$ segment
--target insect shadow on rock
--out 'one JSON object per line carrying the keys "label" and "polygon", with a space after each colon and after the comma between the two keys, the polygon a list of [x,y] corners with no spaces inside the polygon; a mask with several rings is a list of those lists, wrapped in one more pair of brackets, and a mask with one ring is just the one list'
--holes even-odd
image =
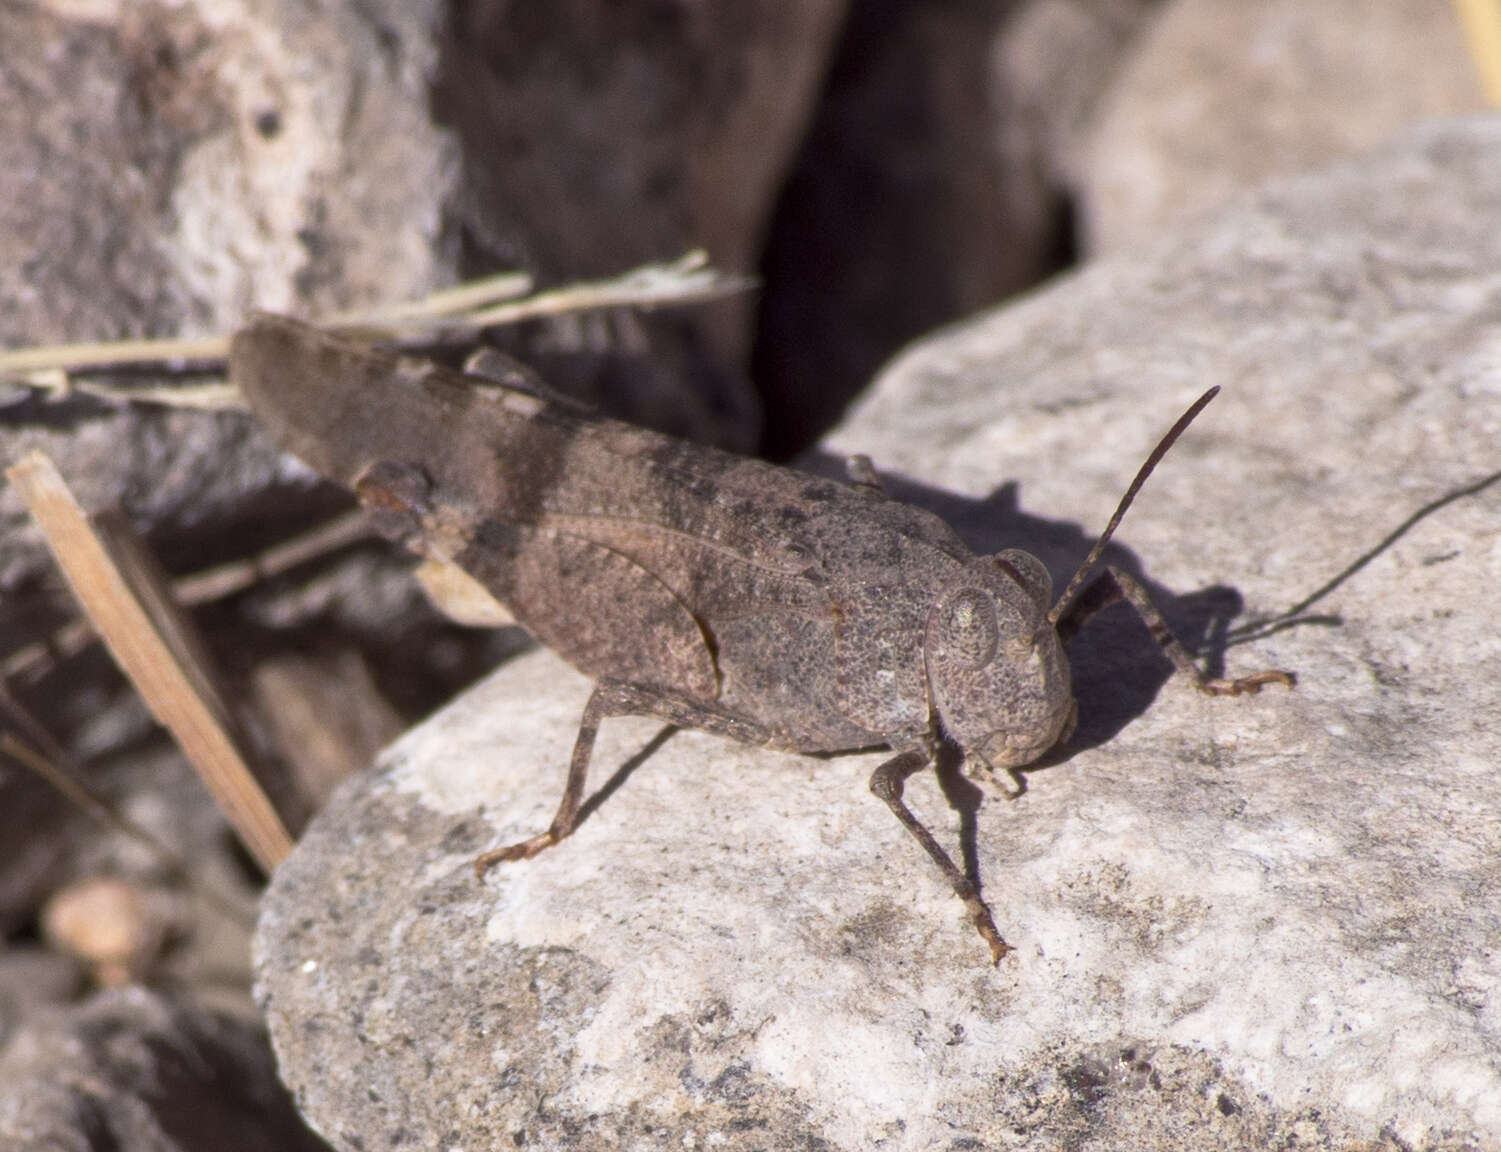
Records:
{"label": "insect shadow on rock", "polygon": [[[1371,547],[1346,565],[1317,588],[1283,611],[1261,619],[1248,621],[1226,633],[1226,644],[1237,644],[1259,639],[1290,628],[1310,624],[1335,627],[1344,621],[1335,613],[1312,613],[1308,611],[1357,574],[1425,519],[1459,500],[1477,495],[1501,481],[1501,471],[1496,471],[1449,490],[1413,511]],[[1446,560],[1453,557],[1447,555],[1433,559]]]}
{"label": "insect shadow on rock", "polygon": [[233,339],[230,374],[253,410],[290,451],[374,504],[390,532],[430,559],[455,565],[486,587],[532,634],[597,682],[583,714],[558,812],[545,832],[478,857],[475,870],[529,858],[567,838],[578,822],[598,726],[611,716],[642,715],[772,748],[813,754],[888,746],[894,754],[871,775],[870,786],[940,869],[997,961],[1009,951],[972,876],[960,868],[903,801],[904,782],[951,751],[963,752],[970,774],[985,778],[1033,764],[1071,737],[1077,713],[1065,643],[1099,610],[1121,599],[1134,609],[1174,668],[1210,695],[1239,695],[1294,678],[1277,670],[1227,680],[1202,672],[1158,611],[1145,584],[1127,568],[1097,564],[1118,522],[1151,469],[1217,390],[1212,388],[1182,416],[1142,466],[1099,540],[1056,601],[1047,565],[1016,546],[977,556],[940,516],[888,497],[868,460],[853,458],[847,485],[566,410],[549,402],[546,386],[476,388],[473,377],[264,315]]}

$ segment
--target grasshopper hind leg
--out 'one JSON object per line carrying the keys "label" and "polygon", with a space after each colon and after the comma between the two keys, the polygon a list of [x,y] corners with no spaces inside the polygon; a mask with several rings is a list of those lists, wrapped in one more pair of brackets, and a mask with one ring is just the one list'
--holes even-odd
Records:
{"label": "grasshopper hind leg", "polygon": [[[482,854],[474,862],[476,875],[482,878],[491,866],[501,863],[529,859],[571,835],[580,819],[588,772],[599,724],[609,717],[635,715],[654,717],[677,727],[700,729],[752,745],[776,745],[769,731],[709,707],[642,686],[620,681],[602,680],[597,683],[582,716],[569,767],[564,793],[548,830],[535,836]],[[878,767],[870,778],[870,791],[883,800],[935,863],[964,904],[996,963],[1011,949],[999,933],[989,909],[975,887],[903,801],[904,780],[934,763],[931,755],[924,749],[906,750]]]}

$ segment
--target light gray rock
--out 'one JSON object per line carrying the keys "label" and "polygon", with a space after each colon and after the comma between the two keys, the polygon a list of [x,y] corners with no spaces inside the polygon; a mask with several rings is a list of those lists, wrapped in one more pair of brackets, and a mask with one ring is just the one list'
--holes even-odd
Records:
{"label": "light gray rock", "polygon": [[[426,93],[435,54],[429,27],[438,5],[388,0],[322,6],[301,0],[199,0],[178,6],[101,2],[12,4],[0,9],[0,42],[7,46],[0,93],[0,343],[11,346],[230,331],[252,306],[322,312],[417,295],[454,276],[454,254],[438,243],[442,208],[458,177],[452,140],[430,121]],[[53,405],[20,399],[0,410],[0,460],[9,463],[31,449],[49,452],[89,510],[121,504],[142,524],[165,533],[250,514],[245,505],[264,490],[301,481],[242,417],[108,405],[81,397]],[[0,485],[0,587],[10,589],[50,567],[15,493]]]}
{"label": "light gray rock", "polygon": [[1456,5],[1435,5],[1425,0],[1268,0],[1248,5],[1237,0],[1171,0],[1149,28],[1100,110],[1081,168],[1080,216],[1087,250],[1095,255],[1155,240],[1193,215],[1213,211],[1237,192],[1269,178],[1321,168],[1335,159],[1380,144],[1394,133],[1430,118],[1482,110],[1486,106],[1477,69],[1467,51]]}
{"label": "light gray rock", "polygon": [[[1054,195],[1076,191],[1088,150],[1095,146],[1091,136],[1102,103],[1107,103],[1122,73],[1135,57],[1138,43],[1153,28],[1173,0],[1031,0],[1013,10],[991,50],[991,77],[1005,113],[995,124],[998,143],[1013,170],[1006,195],[1026,195],[1022,182],[1042,177]],[[1037,207],[1029,204],[1023,209],[1036,222]]]}
{"label": "light gray rock", "polygon": [[[273,880],[257,935],[258,984],[282,1070],[309,1121],[339,1148],[473,1147],[976,1148],[1471,1148],[1501,1144],[1501,798],[1495,785],[1501,686],[1501,537],[1501,446],[1501,120],[1430,127],[1377,155],[1243,199],[1216,222],[1133,261],[1105,262],[1025,302],[935,336],[892,366],[831,447],[868,452],[981,546],[1027,545],[1066,577],[1160,431],[1207,384],[1226,391],[1162,466],[1127,519],[1114,559],[1145,571],[1184,636],[1217,649],[1215,619],[1243,598],[1249,619],[1301,616],[1222,652],[1230,673],[1288,666],[1302,682],[1243,700],[1206,700],[1167,674],[1137,622],[1116,609],[1075,641],[1081,736],[1012,803],[988,797],[977,813],[976,863],[1014,954],[993,969],[957,902],[864,782],[879,755],[810,759],[740,747],[696,732],[674,735],[607,795],[566,845],[474,880],[473,854],[546,826],[589,684],[543,652],[505,668],[390,749],[373,775],[345,784]],[[608,722],[594,760],[598,788],[652,738],[655,723]],[[929,779],[908,794],[949,844],[961,823]]]}

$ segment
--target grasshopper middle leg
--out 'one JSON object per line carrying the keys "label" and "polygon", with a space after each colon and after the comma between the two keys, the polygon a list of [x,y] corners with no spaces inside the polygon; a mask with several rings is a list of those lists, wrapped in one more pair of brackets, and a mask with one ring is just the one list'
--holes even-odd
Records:
{"label": "grasshopper middle leg", "polygon": [[683,728],[696,728],[751,744],[768,744],[770,735],[758,727],[704,706],[645,687],[621,681],[602,680],[597,683],[582,716],[571,759],[563,797],[547,831],[517,843],[482,853],[473,864],[479,878],[496,863],[528,859],[572,834],[576,827],[599,724],[606,718],[631,715],[649,716]]}

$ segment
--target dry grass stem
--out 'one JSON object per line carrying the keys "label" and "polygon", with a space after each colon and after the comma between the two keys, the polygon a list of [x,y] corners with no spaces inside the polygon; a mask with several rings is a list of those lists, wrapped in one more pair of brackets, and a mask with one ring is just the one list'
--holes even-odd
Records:
{"label": "dry grass stem", "polygon": [[353,310],[326,318],[322,323],[335,327],[351,326],[394,327],[460,314],[491,306],[499,302],[529,295],[534,290],[534,282],[528,274],[520,272],[508,272],[465,282],[459,285],[432,293],[418,300],[364,310]]}
{"label": "dry grass stem", "polygon": [[1486,100],[1493,106],[1501,107],[1501,0],[1455,0],[1464,35],[1476,67]]}
{"label": "dry grass stem", "polygon": [[304,563],[374,536],[375,532],[365,509],[357,508],[295,537],[277,544],[255,555],[178,578],[173,585],[175,599],[182,605],[194,606],[219,600],[245,590],[260,582],[283,574]]}
{"label": "dry grass stem", "polygon": [[[531,278],[522,273],[507,273],[471,281],[411,302],[337,314],[319,321],[327,327],[367,333],[371,339],[400,346],[428,342],[437,332],[450,336],[547,316],[617,307],[653,308],[696,303],[749,290],[755,281],[713,271],[703,251],[694,251],[671,263],[643,266],[614,279],[574,285],[533,295]],[[63,397],[71,392],[177,407],[217,410],[243,408],[234,388],[221,380],[185,387],[98,386],[76,380],[79,373],[163,365],[168,368],[220,364],[228,357],[230,336],[61,344],[0,352],[0,379]]]}
{"label": "dry grass stem", "polygon": [[706,253],[697,250],[670,264],[643,266],[615,279],[572,285],[519,300],[454,316],[444,325],[450,328],[479,328],[509,324],[546,316],[616,307],[648,308],[706,301],[750,290],[756,282],[746,277],[724,276],[708,266]]}
{"label": "dry grass stem", "polygon": [[185,860],[146,828],[117,812],[87,788],[66,757],[44,755],[9,733],[0,733],[0,754],[46,781],[68,800],[96,822],[118,832],[143,846],[155,856],[172,876],[179,878],[209,904],[235,921],[249,926],[255,922],[254,908],[247,901],[223,890],[189,868]]}
{"label": "dry grass stem", "polygon": [[197,362],[222,360],[227,353],[228,341],[225,336],[196,338],[141,339],[42,346],[0,352],[0,379],[15,378],[32,386],[39,386],[30,378],[35,374],[61,371],[67,373],[144,364],[178,365]]}
{"label": "dry grass stem", "polygon": [[80,604],[116,660],[156,717],[170,731],[251,853],[268,873],[290,852],[292,840],[236,744],[233,717],[215,687],[212,672],[197,639],[161,581],[152,579],[145,556],[134,555],[118,532],[109,544],[96,532],[49,458],[34,452],[6,471],[8,479],[28,506]]}
{"label": "dry grass stem", "polygon": [[0,753],[44,780],[95,821],[124,835],[146,847],[174,873],[187,874],[183,859],[145,828],[116,812],[90,791],[75,774],[54,758],[44,755],[8,732],[0,732]]}

